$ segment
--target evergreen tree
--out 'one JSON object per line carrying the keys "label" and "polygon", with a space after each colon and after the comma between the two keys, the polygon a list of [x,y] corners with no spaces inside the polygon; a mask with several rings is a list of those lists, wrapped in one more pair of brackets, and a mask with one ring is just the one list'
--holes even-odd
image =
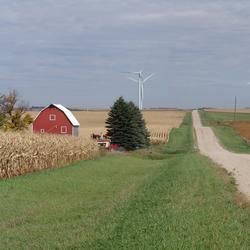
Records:
{"label": "evergreen tree", "polygon": [[149,145],[149,134],[145,125],[145,122],[139,109],[131,102],[126,102],[121,96],[114,104],[111,109],[108,117],[106,121],[106,127],[108,131],[108,134],[111,138],[112,143],[118,144],[123,147],[127,150],[133,150],[139,148],[143,148]]}
{"label": "evergreen tree", "polygon": [[145,121],[141,112],[137,106],[132,102],[127,103],[129,104],[131,111],[131,112],[133,115],[133,120],[136,125],[137,129],[137,140],[140,145],[139,147],[142,148],[146,147],[150,145],[150,138],[149,140],[150,135],[149,131],[147,129]]}

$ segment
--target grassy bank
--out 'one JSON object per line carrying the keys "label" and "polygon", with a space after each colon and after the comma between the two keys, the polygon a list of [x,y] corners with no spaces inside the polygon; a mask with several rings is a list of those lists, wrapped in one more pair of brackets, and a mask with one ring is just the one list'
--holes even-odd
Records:
{"label": "grassy bank", "polygon": [[[233,152],[240,153],[250,153],[250,147],[244,139],[230,126],[230,122],[234,121],[234,113],[229,113],[213,112],[199,111],[200,115],[203,125],[212,127],[217,137],[223,146],[227,149]],[[250,121],[250,114],[241,113],[237,113],[235,117],[235,121]]]}
{"label": "grassy bank", "polygon": [[[147,151],[129,155],[110,155],[92,161],[88,161],[59,169],[36,173],[0,182],[0,249],[105,249],[110,250],[115,249],[248,249],[250,242],[250,225],[248,208],[239,207],[234,203],[235,187],[231,178],[205,158],[194,152],[191,119],[190,114],[184,121],[180,129],[174,130],[170,137],[170,144],[164,148],[158,148],[155,154],[154,147]],[[153,154],[164,156],[159,161],[159,157],[148,157]]]}

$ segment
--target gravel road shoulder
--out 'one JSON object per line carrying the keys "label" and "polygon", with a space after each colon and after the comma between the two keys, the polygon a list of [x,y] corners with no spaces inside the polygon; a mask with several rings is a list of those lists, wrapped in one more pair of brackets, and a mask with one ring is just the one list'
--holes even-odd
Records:
{"label": "gravel road shoulder", "polygon": [[218,141],[218,140],[213,131],[210,127],[206,127],[202,126],[200,118],[197,110],[194,110],[192,114],[193,120],[193,125],[196,133],[197,139],[197,143],[201,154],[207,156],[215,162],[220,165],[227,170],[232,173],[236,180],[237,186],[238,184],[239,191],[246,195],[250,201],[250,154],[241,154],[233,153],[223,148]]}

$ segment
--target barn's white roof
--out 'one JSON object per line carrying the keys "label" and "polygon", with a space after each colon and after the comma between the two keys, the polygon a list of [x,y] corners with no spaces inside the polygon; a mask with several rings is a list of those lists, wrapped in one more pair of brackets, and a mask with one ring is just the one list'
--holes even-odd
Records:
{"label": "barn's white roof", "polygon": [[46,109],[52,105],[54,106],[63,112],[69,120],[73,126],[80,126],[80,124],[75,117],[72,112],[63,106],[64,105],[58,104],[51,104],[49,105],[39,112],[38,116],[36,117],[38,117],[41,112]]}
{"label": "barn's white roof", "polygon": [[80,126],[80,124],[75,117],[71,111],[66,108],[63,105],[59,104],[52,104],[56,107],[61,110],[65,114],[72,124],[74,126]]}

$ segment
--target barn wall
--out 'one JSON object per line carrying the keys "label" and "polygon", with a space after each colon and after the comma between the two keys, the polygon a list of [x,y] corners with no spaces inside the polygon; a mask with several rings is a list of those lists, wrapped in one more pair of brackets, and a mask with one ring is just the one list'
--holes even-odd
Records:
{"label": "barn wall", "polygon": [[[72,126],[70,122],[63,112],[55,107],[48,107],[40,113],[40,114],[34,122],[33,125],[33,131],[37,133],[40,133],[42,128],[43,130],[44,128],[45,133],[58,134],[62,134],[61,131],[61,126],[66,126],[67,128],[67,133],[64,134],[72,135]],[[55,121],[51,121],[49,120],[49,116],[50,114],[54,114],[56,115],[56,119]]]}
{"label": "barn wall", "polygon": [[72,128],[72,135],[74,136],[78,136],[79,134],[79,130],[78,132],[79,127],[75,126]]}

